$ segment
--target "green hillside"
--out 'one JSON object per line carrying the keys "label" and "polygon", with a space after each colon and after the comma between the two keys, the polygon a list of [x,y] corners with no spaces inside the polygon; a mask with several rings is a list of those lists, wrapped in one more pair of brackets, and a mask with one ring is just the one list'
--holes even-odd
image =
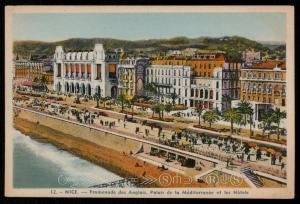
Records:
{"label": "green hillside", "polygon": [[239,60],[241,56],[241,51],[248,49],[253,49],[263,51],[267,53],[273,52],[272,50],[260,43],[238,36],[233,36],[231,37],[213,38],[205,37],[193,38],[179,37],[168,39],[156,39],[132,41],[114,39],[104,38],[93,38],[89,39],[79,38],[74,38],[62,41],[52,42],[30,41],[15,41],[13,47],[14,54],[18,53],[18,55],[24,57],[29,56],[30,53],[34,55],[41,54],[51,57],[54,53],[56,45],[60,45],[64,47],[65,51],[75,51],[92,50],[95,43],[102,43],[108,49],[113,49],[121,47],[128,53],[138,53],[142,52],[151,56],[155,56],[168,50],[171,49],[198,48],[208,50],[218,50],[225,51],[229,60]]}

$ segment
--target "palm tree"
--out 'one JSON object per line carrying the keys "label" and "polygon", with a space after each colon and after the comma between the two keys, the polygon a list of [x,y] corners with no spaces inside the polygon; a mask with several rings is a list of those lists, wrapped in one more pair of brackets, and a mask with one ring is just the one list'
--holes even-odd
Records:
{"label": "palm tree", "polygon": [[49,82],[48,81],[45,75],[43,75],[40,80],[40,82],[44,85],[45,85]]}
{"label": "palm tree", "polygon": [[137,100],[136,96],[133,97],[133,98],[129,100],[129,103],[131,107],[132,114],[132,118],[133,118],[134,112],[134,104]]}
{"label": "palm tree", "polygon": [[203,106],[198,105],[197,109],[198,117],[199,118],[198,123],[199,127],[201,127],[201,118],[202,112],[205,110],[201,107]]}
{"label": "palm tree", "polygon": [[124,107],[126,102],[126,98],[124,94],[122,94],[118,96],[117,100],[121,105],[121,111],[123,112],[124,111]]}
{"label": "palm tree", "polygon": [[99,106],[100,94],[99,93],[95,93],[93,97],[94,99],[94,101],[95,99],[97,103],[96,108],[99,108]]}
{"label": "palm tree", "polygon": [[153,113],[152,117],[154,116],[154,112],[155,113],[159,115],[159,120],[160,118],[160,105],[158,104],[154,104],[156,105],[153,105],[152,109]]}
{"label": "palm tree", "polygon": [[219,120],[219,116],[216,111],[206,111],[203,115],[202,117],[204,121],[209,123],[209,127],[211,128],[211,124],[217,122]]}
{"label": "palm tree", "polygon": [[160,104],[158,107],[159,107],[159,118],[162,119],[163,119],[165,109],[165,105]]}
{"label": "palm tree", "polygon": [[[271,129],[272,119],[273,119],[272,116],[272,111],[268,111],[268,112],[262,114],[261,120],[262,130],[262,136],[264,136],[266,130],[270,130]],[[270,136],[268,133],[268,138],[269,140],[269,136]]]}
{"label": "palm tree", "polygon": [[39,83],[40,81],[41,80],[37,77],[34,77],[33,82]]}
{"label": "palm tree", "polygon": [[[250,126],[250,137],[252,134],[252,122],[253,110],[250,103],[246,101],[242,100],[244,101],[241,101],[238,105],[238,109],[240,113],[241,114],[245,117],[244,118],[242,122],[244,126],[245,126],[248,122]],[[247,117],[249,116],[249,122],[247,121]]]}
{"label": "palm tree", "polygon": [[173,108],[171,104],[166,104],[165,106],[165,110],[168,114],[169,113],[171,112]]}
{"label": "palm tree", "polygon": [[229,121],[231,124],[231,134],[233,134],[233,127],[234,123],[237,123],[242,120],[239,119],[241,119],[241,115],[238,110],[237,108],[231,108],[227,110],[226,110],[223,115],[223,117],[225,121]]}
{"label": "palm tree", "polygon": [[229,104],[229,110],[231,107],[231,103],[232,99],[230,95],[229,94],[225,94],[222,96],[222,100],[224,101],[226,105],[226,110],[227,108],[227,104]]}
{"label": "palm tree", "polygon": [[178,97],[178,95],[174,92],[172,94],[171,92],[170,98],[172,99],[172,103],[174,107],[175,106],[175,102]]}
{"label": "palm tree", "polygon": [[280,138],[280,126],[281,120],[286,118],[286,113],[285,111],[281,111],[280,108],[275,108],[275,110],[273,110],[271,114],[272,120],[276,125],[277,133],[277,140],[281,139]]}
{"label": "palm tree", "polygon": [[155,87],[155,85],[152,81],[152,83],[149,83],[146,85],[144,90],[145,90],[146,95],[150,96],[155,95],[156,95],[157,91]]}

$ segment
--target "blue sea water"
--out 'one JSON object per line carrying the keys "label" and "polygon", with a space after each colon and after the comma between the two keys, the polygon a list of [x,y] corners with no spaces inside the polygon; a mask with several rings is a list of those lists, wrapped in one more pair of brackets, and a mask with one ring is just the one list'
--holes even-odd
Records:
{"label": "blue sea water", "polygon": [[13,134],[13,142],[14,146],[13,153],[13,184],[14,188],[63,188],[74,187],[83,188],[102,183],[110,182],[122,179],[121,177],[99,166],[93,164],[89,162],[71,154],[64,150],[60,150],[51,144],[45,143],[32,139],[18,131],[14,129]]}

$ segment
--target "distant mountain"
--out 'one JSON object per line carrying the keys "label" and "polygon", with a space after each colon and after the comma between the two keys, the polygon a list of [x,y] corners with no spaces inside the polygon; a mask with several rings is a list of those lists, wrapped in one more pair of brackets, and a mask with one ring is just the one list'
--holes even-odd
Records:
{"label": "distant mountain", "polygon": [[273,51],[279,48],[280,50],[283,46],[285,49],[285,44],[286,46],[285,42],[277,41],[260,41],[261,44],[266,47]]}
{"label": "distant mountain", "polygon": [[267,52],[271,52],[271,49],[261,43],[238,36],[227,36],[218,38],[205,37],[193,38],[181,37],[177,37],[169,39],[155,39],[131,41],[106,38],[92,38],[88,39],[80,38],[74,38],[66,40],[54,42],[28,41],[15,41],[13,45],[13,50],[14,54],[18,54],[20,56],[28,56],[31,54],[42,54],[51,57],[53,56],[56,46],[60,45],[64,47],[65,51],[75,51],[92,50],[95,43],[103,43],[106,49],[113,49],[121,47],[127,52],[135,54],[138,53],[143,53],[151,56],[155,56],[163,52],[173,49],[196,48],[208,50],[220,50],[226,52],[226,56],[229,60],[233,60],[235,61],[240,60],[242,51],[246,49],[252,49]]}

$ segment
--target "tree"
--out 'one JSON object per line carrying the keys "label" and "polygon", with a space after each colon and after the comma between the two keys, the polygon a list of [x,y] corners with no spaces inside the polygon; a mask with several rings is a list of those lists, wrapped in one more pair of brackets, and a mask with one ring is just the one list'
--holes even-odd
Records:
{"label": "tree", "polygon": [[211,124],[217,122],[219,120],[219,116],[216,111],[206,111],[203,115],[202,117],[204,121],[209,123],[209,127],[211,128]]}
{"label": "tree", "polygon": [[172,94],[171,92],[170,98],[172,99],[172,103],[174,107],[175,106],[175,102],[178,97],[178,95],[174,92]]}
{"label": "tree", "polygon": [[199,118],[198,122],[199,128],[201,125],[201,117],[202,113],[204,110],[201,105],[198,105],[197,110],[198,116],[198,120]]}
{"label": "tree", "polygon": [[129,100],[129,103],[131,107],[132,114],[132,118],[133,118],[134,112],[134,104],[137,100],[136,96],[133,97],[133,98]]}
{"label": "tree", "polygon": [[96,100],[97,103],[96,108],[99,108],[99,106],[100,94],[99,93],[95,93],[93,96],[94,100]]}
{"label": "tree", "polygon": [[[242,122],[244,126],[248,123],[249,123],[250,127],[250,137],[252,134],[252,117],[254,113],[250,103],[246,101],[242,100],[244,101],[241,101],[238,105],[238,109],[241,115],[242,114],[244,117]],[[249,116],[249,122],[247,119]]]}
{"label": "tree", "polygon": [[225,121],[229,121],[231,125],[231,134],[233,134],[233,127],[234,123],[239,123],[241,120],[241,115],[238,110],[237,108],[231,108],[229,109],[224,112],[223,117]]}
{"label": "tree", "polygon": [[151,109],[152,109],[153,112],[152,117],[154,116],[154,113],[159,114],[159,119],[160,117],[160,105],[158,104],[154,104],[156,105],[153,105]]}
{"label": "tree", "polygon": [[168,114],[169,113],[171,112],[173,108],[171,104],[166,104],[165,106],[165,110]]}
{"label": "tree", "polygon": [[34,77],[33,82],[39,83],[40,81],[41,80],[37,77]]}
{"label": "tree", "polygon": [[47,85],[48,81],[45,75],[44,75],[40,78],[35,77],[34,81],[42,84],[43,85],[43,89],[47,91],[48,89],[46,83]]}
{"label": "tree", "polygon": [[158,94],[157,93],[157,89],[156,91],[155,85],[152,81],[151,83],[149,83],[146,85],[144,90],[145,90],[146,95],[151,96]]}
{"label": "tree", "polygon": [[225,94],[222,96],[224,103],[225,101],[226,107],[227,109],[227,104],[229,104],[229,110],[231,107],[231,103],[232,99],[230,95],[229,94]]}
{"label": "tree", "polygon": [[165,109],[165,105],[161,104],[157,107],[159,107],[159,118],[162,119],[163,119]]}
{"label": "tree", "polygon": [[275,108],[275,110],[273,110],[271,114],[272,120],[276,125],[277,133],[277,140],[281,139],[280,138],[280,126],[281,120],[286,118],[286,113],[285,111],[281,111],[280,108]]}
{"label": "tree", "polygon": [[121,106],[121,111],[123,112],[124,111],[124,107],[126,102],[126,98],[124,94],[122,94],[118,96],[117,100],[118,102]]}
{"label": "tree", "polygon": [[[273,119],[272,116],[272,112],[270,111],[263,113],[261,118],[262,132],[262,136],[264,136],[266,130],[270,130],[271,129],[272,119]],[[268,137],[269,139],[269,135],[268,133]]]}

